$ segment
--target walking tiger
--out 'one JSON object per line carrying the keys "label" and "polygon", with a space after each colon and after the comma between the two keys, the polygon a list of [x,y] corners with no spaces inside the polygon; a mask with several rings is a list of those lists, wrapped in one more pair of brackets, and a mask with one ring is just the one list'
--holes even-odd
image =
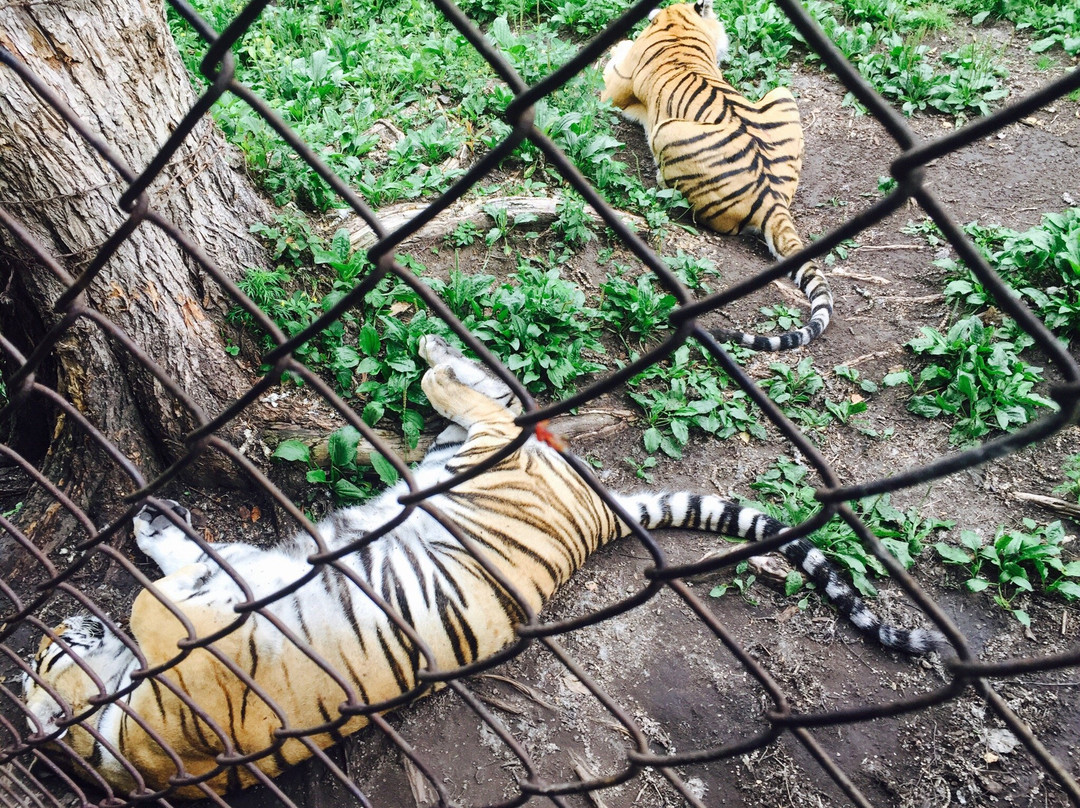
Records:
{"label": "walking tiger", "polygon": [[[243,766],[220,766],[217,756],[254,755],[254,765],[271,777],[312,753],[296,737],[276,738],[276,729],[324,728],[309,738],[320,749],[361,728],[369,721],[357,714],[330,731],[324,727],[341,715],[341,704],[368,705],[394,700],[419,687],[418,672],[427,665],[410,632],[430,649],[439,668],[449,669],[488,657],[511,642],[526,607],[538,611],[597,548],[629,533],[629,528],[552,446],[533,437],[489,469],[428,500],[479,549],[513,590],[512,594],[435,518],[418,508],[393,529],[364,544],[362,539],[402,513],[398,499],[410,489],[401,481],[367,504],[340,509],[318,524],[318,532],[330,550],[352,548],[297,589],[274,600],[213,643],[218,655],[197,647],[172,667],[136,682],[141,663],[131,649],[94,616],[71,616],[55,630],[63,643],[44,638],[23,685],[28,720],[37,737],[55,733],[118,791],[136,789],[134,770],[150,790],[166,789],[176,775],[202,777],[216,793],[249,785],[257,778]],[[184,507],[172,502],[175,520],[147,505],[133,519],[137,545],[164,574],[153,586],[205,639],[238,619],[234,606],[247,600],[232,574],[245,580],[253,599],[267,598],[309,574],[316,544],[305,531],[271,550],[241,542],[210,545],[232,573],[212,559],[178,524],[191,516]],[[521,433],[513,420],[520,408],[505,383],[437,337],[425,336],[419,352],[430,366],[421,383],[434,408],[450,421],[414,472],[416,484],[426,489],[491,457]],[[784,526],[765,514],[712,495],[678,492],[614,495],[622,507],[646,528],[680,527],[757,541],[776,534]],[[944,637],[929,629],[901,629],[882,623],[814,546],[799,538],[781,548],[846,618],[877,643],[915,655],[944,647]],[[150,669],[172,660],[189,635],[181,620],[152,593],[144,590],[134,599],[129,631]],[[408,625],[406,632],[357,584],[362,581]],[[102,694],[83,665],[92,670],[108,695],[131,689],[94,709]],[[182,692],[212,719],[212,725],[183,702]],[[180,797],[204,796],[188,784],[177,790]],[[331,676],[308,652],[335,668]],[[166,751],[146,729],[167,743]]]}
{"label": "walking tiger", "polygon": [[[676,4],[653,13],[649,24],[635,40],[618,42],[603,73],[604,85],[601,97],[621,109],[623,116],[642,125],[657,166],[657,182],[678,189],[688,200],[697,219],[719,233],[760,232],[777,260],[793,254],[804,246],[792,222],[789,207],[799,180],[804,138],[795,101],[787,87],[775,88],[756,103],[744,98],[724,79],[716,61],[726,55],[728,40],[722,23],[716,18],[711,0]],[[807,261],[789,276],[811,303],[811,318],[804,327],[769,338],[739,331],[717,330],[715,336],[761,351],[778,351],[804,346],[824,332],[832,315],[833,301],[827,281],[817,266]]]}

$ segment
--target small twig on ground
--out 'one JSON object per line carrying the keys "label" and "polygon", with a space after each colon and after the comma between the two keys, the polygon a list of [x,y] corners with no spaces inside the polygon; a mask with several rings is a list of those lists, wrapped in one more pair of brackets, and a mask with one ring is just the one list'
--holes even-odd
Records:
{"label": "small twig on ground", "polygon": [[841,268],[831,270],[830,274],[834,276],[841,277],[850,278],[858,281],[883,285],[887,285],[892,284],[890,280],[881,276],[855,272]]}
{"label": "small twig on ground", "polygon": [[929,249],[927,245],[892,244],[886,245],[859,245],[853,248],[852,252],[857,251],[875,251],[898,250],[914,250],[916,251]]}
{"label": "small twig on ground", "polygon": [[538,705],[554,712],[558,712],[558,708],[543,698],[542,694],[534,688],[519,681],[509,677],[498,674],[488,673],[475,675],[475,679],[488,679],[503,683],[513,688]]}
{"label": "small twig on ground", "polygon": [[851,360],[844,361],[839,364],[850,368],[863,363],[874,359],[883,358],[897,353],[900,349],[900,345],[895,345],[887,349],[861,355]]}
{"label": "small twig on ground", "polygon": [[893,302],[916,303],[932,303],[944,300],[944,295],[939,293],[919,297],[899,296],[889,296],[878,298],[878,302]]}

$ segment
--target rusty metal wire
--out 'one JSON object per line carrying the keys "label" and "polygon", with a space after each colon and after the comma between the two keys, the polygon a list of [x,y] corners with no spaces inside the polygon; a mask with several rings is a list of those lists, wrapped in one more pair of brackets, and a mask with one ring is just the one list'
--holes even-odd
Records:
{"label": "rusty metal wire", "polygon": [[[1080,806],[1080,785],[1069,767],[1052,754],[1000,693],[998,682],[1020,674],[1078,666],[1080,646],[1040,657],[986,663],[975,658],[964,635],[845,502],[929,481],[1013,453],[1075,422],[1080,411],[1080,368],[1062,345],[1008,289],[922,180],[928,162],[972,143],[1080,87],[1079,69],[1002,109],[930,142],[922,141],[840,53],[796,0],[776,1],[824,63],[882,125],[896,143],[895,190],[807,247],[805,251],[707,298],[695,301],[660,257],[606,203],[559,148],[533,125],[533,105],[596,60],[649,12],[655,0],[640,0],[567,63],[531,87],[451,0],[432,0],[516,96],[505,112],[512,131],[437,199],[394,233],[257,95],[236,80],[231,50],[269,0],[251,1],[220,35],[182,0],[169,3],[207,42],[202,71],[209,85],[147,167],[139,174],[27,67],[0,45],[0,70],[12,71],[127,183],[117,202],[128,217],[76,277],[21,224],[17,216],[0,206],[0,226],[50,273],[62,290],[54,302],[60,321],[25,356],[0,332],[10,402],[0,420],[33,402],[57,407],[131,480],[125,511],[100,529],[65,493],[60,482],[48,479],[14,448],[0,445],[3,463],[16,466],[80,523],[85,534],[75,559],[57,563],[6,517],[0,523],[18,559],[36,564],[40,580],[29,593],[0,577],[0,662],[20,673],[32,673],[13,638],[28,627],[67,647],[39,614],[51,602],[66,601],[102,619],[142,662],[129,687],[95,702],[77,721],[106,701],[115,701],[149,678],[170,689],[199,716],[224,749],[215,771],[192,776],[177,756],[173,787],[195,786],[215,805],[229,805],[205,784],[214,774],[241,766],[261,784],[265,804],[296,805],[294,798],[252,763],[277,751],[290,738],[298,738],[356,805],[374,804],[338,760],[311,740],[361,713],[421,774],[439,804],[452,804],[440,764],[412,745],[380,714],[445,682],[520,767],[517,790],[497,805],[520,805],[534,798],[556,806],[576,804],[574,795],[596,795],[649,769],[666,780],[685,805],[705,804],[676,769],[762,750],[786,735],[795,740],[852,805],[871,805],[812,730],[915,712],[974,691],[1074,805]],[[652,561],[640,588],[605,606],[574,617],[553,620],[537,614],[488,561],[483,566],[518,602],[524,617],[517,642],[487,660],[454,669],[439,668],[430,649],[379,594],[338,562],[347,549],[330,551],[306,516],[244,453],[215,434],[288,374],[296,376],[389,459],[410,488],[399,517],[364,539],[371,542],[419,509],[427,510],[481,560],[485,555],[425,501],[457,481],[420,490],[407,464],[325,382],[295,359],[295,350],[362,301],[377,282],[390,274],[407,283],[511,388],[525,405],[519,446],[543,420],[569,411],[615,388],[692,339],[700,343],[816,472],[823,484],[816,492],[822,507],[812,518],[772,539],[698,564],[674,564],[646,529],[634,528],[634,538]],[[927,212],[1003,310],[1033,337],[1062,380],[1050,391],[1060,409],[1024,429],[879,480],[846,487],[819,451],[697,321],[884,219],[913,199]],[[680,304],[671,317],[674,333],[654,350],[563,400],[543,407],[452,314],[444,302],[392,257],[401,244],[469,191],[527,139]],[[893,702],[797,713],[785,688],[740,642],[685,580],[805,535],[835,517],[848,523],[906,593],[957,649],[943,686]],[[287,338],[198,246],[198,233],[185,233],[152,208],[147,191],[213,104],[227,92],[243,100],[367,223],[379,240],[368,250],[373,270],[304,332]],[[234,580],[245,596],[232,623],[203,637],[118,545],[135,511],[202,459],[217,456],[242,469],[280,508],[310,533],[317,547],[308,576],[258,601],[245,581],[198,533],[175,520]],[[650,602],[662,593],[678,599],[760,687],[766,715],[738,739],[658,753],[631,710],[607,693],[565,647],[564,636]],[[137,344],[88,301],[84,291],[139,226],[164,231],[277,345],[263,357],[267,373],[227,409],[211,417]],[[268,620],[308,657],[329,672],[349,698],[323,726],[295,730],[283,723],[270,747],[241,753],[223,728],[164,673],[198,647],[209,651],[270,706],[274,700],[236,663],[211,644],[255,616]],[[508,660],[532,645],[558,662],[591,696],[628,741],[624,760],[611,771],[564,782],[546,776],[533,752],[460,679]],[[151,479],[47,383],[42,372],[57,345],[79,327],[98,329],[131,358],[145,365],[194,424],[175,463]],[[428,662],[416,688],[389,702],[367,704],[331,666],[266,608],[329,568],[337,569],[382,608]],[[16,684],[0,680],[0,806],[173,804],[173,793],[147,790],[137,769],[116,753],[137,785],[132,795],[119,794],[65,745],[59,754],[63,767],[41,749],[50,738],[28,731]],[[103,560],[160,599],[189,632],[172,660],[149,670],[139,648],[71,578],[94,559]],[[568,454],[569,463],[618,512],[622,512],[584,462]],[[169,745],[132,710],[128,712],[166,750]],[[94,671],[79,663],[105,692]],[[75,770],[90,786],[69,777]]]}

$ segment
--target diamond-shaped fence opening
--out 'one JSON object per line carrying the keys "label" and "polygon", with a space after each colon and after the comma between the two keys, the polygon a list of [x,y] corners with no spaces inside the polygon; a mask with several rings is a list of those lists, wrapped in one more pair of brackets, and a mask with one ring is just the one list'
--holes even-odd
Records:
{"label": "diamond-shaped fence opening", "polygon": [[[738,797],[746,804],[983,804],[1012,795],[1039,804],[1080,804],[1072,740],[1077,728],[1075,610],[1062,608],[1058,652],[977,654],[988,632],[964,619],[962,596],[937,603],[871,531],[853,502],[930,483],[1016,454],[1074,424],[1080,403],[1080,369],[1065,347],[998,277],[924,178],[925,167],[1058,103],[1080,86],[1077,69],[993,113],[927,141],[878,95],[795,0],[776,0],[811,49],[894,140],[893,189],[788,259],[722,291],[697,297],[534,121],[538,103],[592,63],[648,14],[652,2],[639,2],[544,79],[527,85],[496,46],[453,3],[433,0],[509,91],[505,131],[441,196],[392,219],[372,209],[266,102],[236,79],[233,49],[267,4],[250,2],[220,34],[179,0],[170,5],[205,40],[204,91],[156,131],[115,139],[124,119],[111,96],[137,77],[105,76],[92,109],[53,84],[52,71],[83,60],[77,44],[44,38],[59,13],[88,49],[110,47],[79,9],[31,3],[0,6],[1,108],[42,157],[52,149],[84,157],[77,176],[100,178],[93,188],[55,178],[55,196],[27,198],[20,187],[0,187],[0,264],[8,287],[0,333],[6,393],[1,450],[5,501],[25,500],[25,508],[0,515],[0,804],[9,806],[171,804],[195,797],[219,804],[713,805]],[[1054,410],[1026,427],[876,478],[850,473],[797,426],[700,321],[914,204],[929,216],[1001,313],[1015,320],[1049,365]],[[623,388],[637,374],[696,342],[756,408],[761,421],[818,476],[816,512],[782,537],[696,562],[690,552],[640,529],[582,574],[584,583],[540,613],[464,529],[427,499],[485,471],[532,434],[561,447],[546,424]],[[668,338],[549,405],[541,406],[398,253],[426,226],[462,201],[525,141],[590,206],[620,248],[636,258],[676,300]],[[407,483],[407,494],[348,548],[361,555],[414,510],[438,520],[520,617],[514,640],[494,654],[448,667],[418,633],[391,580],[357,574],[326,536],[285,492],[297,489],[260,455],[256,425],[300,411],[327,431],[346,423]],[[410,317],[422,306],[434,332],[453,333],[503,380],[523,404],[522,437],[478,468],[437,483],[414,475],[402,443],[369,425],[362,399],[346,399],[301,360],[322,331],[363,309],[389,278],[411,292]],[[205,114],[222,97],[238,99],[276,131],[284,160],[305,162],[368,229],[366,267],[301,330],[283,332],[221,265],[230,216],[199,218],[169,202],[178,195],[211,193],[202,183],[222,154]],[[736,569],[749,557],[830,521],[847,523],[896,585],[954,645],[939,663],[912,666],[876,649],[785,649],[759,612],[719,607],[697,585],[702,573]],[[116,681],[102,682],[87,662],[77,663],[101,693],[45,728],[22,703],[22,681],[42,635],[78,660],[81,646],[55,631],[63,617],[92,614],[134,664]],[[129,525],[147,501],[223,570],[234,593],[229,620],[199,626],[155,583],[159,573],[136,549]],[[369,600],[384,627],[369,639],[397,648],[396,694],[376,697],[353,686],[366,681],[316,637],[320,630],[292,620],[298,590],[310,583]],[[278,519],[285,535],[301,529],[311,536],[292,576],[271,567],[247,581],[214,538],[247,538]],[[229,307],[270,340],[254,363],[198,354]],[[173,637],[165,651],[136,643],[126,631],[131,602],[142,589],[138,607]],[[303,676],[316,720],[292,727],[275,683]],[[273,633],[281,645],[270,680],[247,645],[253,625]],[[117,748],[103,730],[57,733],[96,714],[129,722],[126,748]],[[257,702],[265,715],[265,744],[239,743],[234,727]],[[124,19],[117,29],[145,37],[144,59],[166,59],[168,47],[137,19]],[[162,502],[187,497],[206,504],[207,520],[188,525]],[[588,464],[566,452],[569,465],[612,509],[620,507]],[[923,758],[930,749],[970,765],[950,782]],[[127,701],[140,687],[176,726],[137,713]],[[258,506],[212,509],[225,479]],[[862,665],[888,685],[869,695],[845,678]],[[183,682],[181,663],[199,659],[207,681]],[[1055,689],[1050,708],[1017,685]],[[388,711],[443,686],[454,694]],[[198,748],[212,766],[193,766],[178,747]],[[144,266],[150,281],[118,275],[116,267]],[[165,775],[147,769],[147,748],[166,761]],[[11,301],[21,296],[49,315],[37,319]],[[80,244],[66,242],[72,216],[85,228]],[[483,626],[447,624],[447,632],[470,638]],[[827,684],[799,675],[800,653]],[[276,778],[267,773],[306,756],[314,759]],[[741,451],[716,444],[720,469]],[[619,553],[629,558],[612,581],[604,575]],[[124,416],[138,412],[145,428],[131,430]],[[370,727],[340,742],[362,720]],[[49,216],[70,220],[54,232]]]}

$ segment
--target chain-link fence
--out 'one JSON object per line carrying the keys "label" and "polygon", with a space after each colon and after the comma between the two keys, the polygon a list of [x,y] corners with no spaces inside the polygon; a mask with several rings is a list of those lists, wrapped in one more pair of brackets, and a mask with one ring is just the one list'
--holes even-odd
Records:
{"label": "chain-link fence", "polygon": [[[137,784],[132,796],[117,793],[66,745],[46,754],[47,738],[29,731],[18,678],[28,670],[27,647],[41,633],[59,641],[45,613],[80,610],[95,615],[119,637],[124,632],[100,602],[100,592],[80,590],[72,576],[94,563],[106,570],[104,586],[154,587],[130,546],[130,517],[148,499],[174,492],[182,472],[212,453],[242,468],[283,512],[312,530],[304,515],[239,448],[216,435],[290,372],[357,430],[411,482],[410,471],[390,446],[318,377],[293,358],[295,350],[351,309],[385,276],[400,278],[492,368],[499,363],[455,318],[446,304],[393,257],[401,244],[467,194],[525,140],[590,204],[617,239],[678,299],[670,339],[566,399],[541,408],[505,369],[498,372],[527,406],[517,422],[531,432],[542,422],[592,401],[696,339],[820,476],[819,513],[787,535],[699,563],[675,563],[647,531],[636,529],[634,539],[650,558],[642,583],[604,606],[559,619],[532,616],[518,627],[519,641],[481,664],[450,670],[428,666],[411,696],[442,682],[480,727],[479,744],[499,747],[492,764],[510,770],[501,796],[465,794],[456,764],[429,752],[422,732],[411,740],[382,712],[395,704],[350,703],[350,715],[369,715],[368,750],[398,760],[413,774],[417,804],[710,804],[693,773],[693,767],[769,751],[785,741],[800,750],[802,768],[826,775],[834,795],[855,805],[872,804],[819,735],[824,727],[850,727],[923,711],[973,693],[1034,761],[1049,795],[1080,805],[1074,762],[1064,762],[1050,752],[1002,690],[1014,678],[1078,665],[1080,654],[1074,642],[1058,654],[983,662],[973,653],[968,639],[845,502],[934,480],[1019,451],[1075,422],[1080,404],[1080,370],[1065,348],[998,278],[947,209],[923,183],[924,166],[1001,130],[1080,87],[1077,69],[1000,111],[924,143],[843,57],[796,0],[776,0],[809,45],[895,140],[894,189],[798,254],[726,290],[696,301],[671,270],[586,181],[575,165],[533,123],[534,105],[603,54],[649,12],[653,0],[641,1],[546,79],[528,87],[469,19],[448,0],[432,0],[516,96],[504,114],[512,132],[471,166],[451,189],[392,232],[263,101],[235,79],[231,49],[267,4],[252,1],[220,36],[181,0],[169,1],[209,44],[203,65],[209,86],[145,170],[137,174],[100,138],[90,117],[74,112],[0,42],[1,69],[12,72],[127,182],[117,204],[129,217],[75,275],[20,224],[19,216],[0,206],[0,221],[22,258],[7,260],[16,275],[29,259],[48,270],[55,288],[56,324],[21,351],[7,333],[0,333],[9,402],[0,415],[14,423],[27,408],[51,408],[130,479],[129,509],[100,530],[68,493],[66,481],[45,477],[28,449],[16,440],[0,447],[4,465],[81,526],[88,538],[65,555],[13,515],[0,517],[5,532],[0,640],[4,661],[0,723],[0,805],[173,804],[178,787],[223,806],[244,798],[260,804],[376,804],[364,789],[379,761],[321,747],[314,737],[338,729],[346,718],[328,715],[324,726],[302,729],[280,726],[266,749],[224,749],[213,772],[176,775],[165,793],[145,789],[137,769],[121,759]],[[1003,311],[1031,335],[1060,378],[1050,392],[1060,409],[1030,426],[873,482],[844,486],[825,457],[697,321],[699,317],[722,308],[830,250],[908,204],[911,199],[929,215]],[[242,98],[368,224],[379,240],[369,251],[372,271],[302,333],[287,337],[199,250],[200,233],[183,232],[150,207],[146,193],[212,105],[226,92]],[[687,578],[739,562],[816,528],[833,517],[849,523],[899,586],[955,646],[938,686],[883,702],[800,711],[783,681],[741,643]],[[261,359],[271,371],[223,411],[207,415],[159,365],[83,293],[139,227],[161,228],[200,265],[200,270],[275,339],[278,345]],[[698,623],[696,641],[728,656],[759,689],[760,701],[741,704],[761,726],[735,738],[703,735],[661,750],[652,731],[663,711],[647,714],[609,694],[565,643],[575,632],[651,606],[667,597]],[[85,329],[98,329],[132,361],[148,366],[157,383],[188,411],[193,422],[177,461],[151,478],[82,415],[82,404],[58,396],[49,365],[67,340],[78,340]],[[528,653],[548,657],[591,703],[596,727],[619,736],[624,754],[608,768],[590,760],[561,770],[544,762],[552,742],[537,749],[526,721],[492,693],[481,698],[462,676]],[[292,737],[306,746],[323,781],[319,795],[296,793],[265,774],[252,761],[275,753]],[[235,767],[247,770],[259,796],[216,796],[206,782]],[[290,595],[296,585],[255,601],[248,590],[231,631],[255,614],[271,619],[270,604]],[[322,545],[308,560],[314,575],[333,566],[338,559]],[[586,464],[568,454],[570,465],[615,507]],[[147,678],[169,688],[167,670],[141,670],[123,695]],[[916,805],[921,784],[908,782],[889,801]],[[411,509],[448,483],[423,491],[414,484],[401,503]],[[237,664],[221,661],[270,705],[274,701]],[[172,688],[208,728],[217,724],[199,702]],[[193,632],[183,649],[210,648],[226,631],[199,637]],[[721,713],[728,702],[720,695],[714,702],[689,705],[706,713]],[[94,711],[121,698],[113,693],[91,700]],[[666,791],[652,803],[641,793],[659,783]],[[563,720],[545,707],[534,720]],[[393,613],[391,621],[408,633],[407,618]],[[419,653],[431,661],[435,655],[413,636]],[[686,642],[669,635],[673,655]],[[303,653],[323,667],[330,664],[309,650]],[[613,791],[628,782],[646,785]]]}

